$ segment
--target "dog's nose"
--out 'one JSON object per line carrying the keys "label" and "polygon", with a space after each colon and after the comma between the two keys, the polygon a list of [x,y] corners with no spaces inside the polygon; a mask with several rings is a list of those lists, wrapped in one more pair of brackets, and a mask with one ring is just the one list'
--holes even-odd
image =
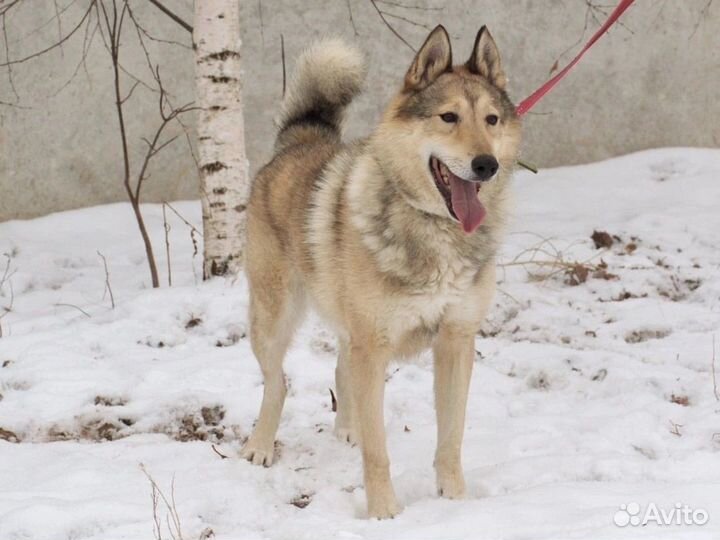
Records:
{"label": "dog's nose", "polygon": [[498,161],[491,155],[480,155],[472,159],[471,166],[473,171],[479,180],[483,181],[489,179],[496,174],[498,167]]}

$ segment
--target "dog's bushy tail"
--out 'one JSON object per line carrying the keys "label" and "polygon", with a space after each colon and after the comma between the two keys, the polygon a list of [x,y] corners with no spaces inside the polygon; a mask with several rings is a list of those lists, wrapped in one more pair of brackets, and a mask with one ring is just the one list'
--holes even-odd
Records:
{"label": "dog's bushy tail", "polygon": [[339,135],[345,110],[352,100],[362,89],[366,73],[366,66],[364,57],[360,50],[338,38],[326,38],[316,42],[303,52],[299,58],[292,78],[283,101],[278,121],[279,127],[278,144],[283,145],[283,136],[295,127],[307,127],[329,130]]}

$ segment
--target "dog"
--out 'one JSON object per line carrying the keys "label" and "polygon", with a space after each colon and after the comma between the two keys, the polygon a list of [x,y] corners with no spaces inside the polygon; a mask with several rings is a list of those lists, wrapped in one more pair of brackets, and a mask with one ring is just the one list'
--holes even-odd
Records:
{"label": "dog", "polygon": [[339,39],[321,39],[302,54],[282,106],[272,160],[260,170],[253,182],[247,210],[246,272],[250,291],[249,319],[251,344],[264,378],[264,391],[258,420],[240,455],[255,464],[270,466],[286,388],[282,364],[289,343],[308,306],[316,310],[337,335],[339,352],[336,370],[337,410],[335,433],[341,440],[360,444],[369,517],[389,518],[401,511],[391,482],[383,417],[385,372],[389,361],[409,357],[431,347],[434,355],[434,388],[437,417],[437,447],[434,461],[439,495],[459,499],[465,492],[461,455],[467,397],[475,353],[474,341],[495,291],[495,257],[508,212],[508,185],[518,154],[522,126],[505,89],[506,81],[496,43],[485,26],[478,31],[470,57],[463,65],[453,65],[450,39],[444,27],[438,25],[429,35],[405,75],[404,82],[368,138],[345,144],[340,139],[345,109],[362,89],[366,68],[361,52]]}

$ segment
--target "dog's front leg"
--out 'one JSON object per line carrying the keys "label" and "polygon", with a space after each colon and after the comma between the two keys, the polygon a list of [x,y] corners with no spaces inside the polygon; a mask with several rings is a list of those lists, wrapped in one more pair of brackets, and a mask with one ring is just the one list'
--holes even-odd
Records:
{"label": "dog's front leg", "polygon": [[364,477],[369,516],[382,519],[392,517],[400,511],[400,507],[397,503],[390,477],[389,460],[387,452],[383,413],[385,377],[385,369],[389,359],[388,351],[367,341],[351,340],[350,353],[350,371],[352,379],[352,393],[357,424],[359,428],[364,472]]}
{"label": "dog's front leg", "polygon": [[459,498],[465,495],[465,486],[461,462],[461,450],[463,437],[467,399],[474,358],[474,330],[446,325],[441,328],[434,347],[435,402],[437,418],[437,447],[434,465],[436,469],[438,493],[447,498]]}

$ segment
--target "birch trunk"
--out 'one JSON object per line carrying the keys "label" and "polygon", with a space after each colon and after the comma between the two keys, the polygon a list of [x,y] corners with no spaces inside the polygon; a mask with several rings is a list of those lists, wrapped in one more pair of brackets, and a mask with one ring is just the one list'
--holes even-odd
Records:
{"label": "birch trunk", "polygon": [[239,0],[195,0],[194,27],[193,35],[196,69],[196,104],[199,108],[198,121],[198,143],[204,243],[204,278],[235,274],[242,266],[245,235],[245,212],[249,189],[249,173],[245,151],[241,85],[241,73]]}

